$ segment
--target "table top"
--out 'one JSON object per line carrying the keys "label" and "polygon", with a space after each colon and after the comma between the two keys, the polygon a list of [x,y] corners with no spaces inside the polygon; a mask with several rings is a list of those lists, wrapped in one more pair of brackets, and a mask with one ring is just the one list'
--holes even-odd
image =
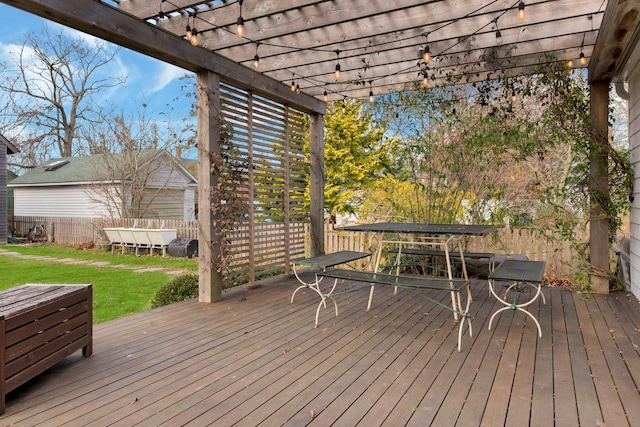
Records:
{"label": "table top", "polygon": [[477,225],[455,224],[431,224],[409,223],[396,223],[386,222],[384,223],[364,224],[344,227],[337,229],[344,231],[378,232],[389,233],[423,234],[432,235],[462,235],[483,236],[493,231],[497,228],[492,225]]}
{"label": "table top", "polygon": [[515,260],[506,260],[501,264],[489,275],[489,279],[496,280],[504,280],[534,283],[539,283],[543,281],[545,266],[545,262],[541,261]]}
{"label": "table top", "polygon": [[337,265],[350,262],[370,256],[372,254],[365,252],[361,252],[345,250],[317,256],[310,258],[299,259],[292,262],[293,264],[311,266],[309,267],[324,268],[331,267]]}

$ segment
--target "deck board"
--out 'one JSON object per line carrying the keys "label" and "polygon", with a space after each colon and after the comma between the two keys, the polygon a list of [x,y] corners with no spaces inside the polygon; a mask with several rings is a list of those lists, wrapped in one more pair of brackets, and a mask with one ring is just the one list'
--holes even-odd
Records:
{"label": "deck board", "polygon": [[[486,281],[473,281],[473,336],[464,333],[461,352],[456,351],[458,326],[450,311],[404,291],[394,297],[390,289],[377,288],[374,306],[366,312],[367,290],[337,297],[340,313],[336,318],[332,305],[321,309],[319,328],[313,326],[319,295],[307,289],[299,291],[292,305],[289,298],[297,285],[294,279],[282,279],[253,290],[225,292],[223,301],[212,305],[188,301],[94,326],[94,354],[85,360],[79,352],[7,395],[7,410],[0,418],[0,425],[130,426],[135,425],[209,425],[220,426],[289,425],[293,426],[450,425],[638,425],[640,418],[640,358],[639,345],[640,303],[625,291],[606,296],[594,295],[587,299],[564,288],[544,288],[547,305],[537,302],[530,309],[540,321],[543,337],[538,339],[535,325],[523,313],[503,312],[488,331],[488,318],[500,305],[488,294]],[[429,296],[448,305],[449,293],[428,292]]]}

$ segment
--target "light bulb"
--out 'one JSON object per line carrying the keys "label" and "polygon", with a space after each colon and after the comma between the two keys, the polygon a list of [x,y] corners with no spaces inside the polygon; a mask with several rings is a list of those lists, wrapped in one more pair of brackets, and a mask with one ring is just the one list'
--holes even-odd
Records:
{"label": "light bulb", "polygon": [[425,75],[423,78],[422,83],[422,87],[427,88],[429,84],[429,81],[428,76]]}
{"label": "light bulb", "polygon": [[256,54],[254,57],[253,67],[256,69],[260,68],[259,67],[259,56]]}
{"label": "light bulb", "polygon": [[336,81],[340,80],[341,74],[341,68],[339,63],[337,63],[335,69],[335,79]]}
{"label": "light bulb", "polygon": [[323,98],[324,102],[328,102],[328,94],[326,90],[325,89],[323,96]]}
{"label": "light bulb", "polygon": [[567,63],[568,68],[573,68],[573,60],[571,59],[569,59]]}
{"label": "light bulb", "polygon": [[584,66],[587,62],[587,58],[585,56],[583,52],[580,52],[579,60],[580,64]]}
{"label": "light bulb", "polygon": [[237,25],[236,32],[237,36],[241,38],[243,37],[245,33],[244,28],[244,20],[242,16],[239,16],[237,20]]}
{"label": "light bulb", "polygon": [[496,43],[499,47],[500,46],[503,44],[503,41],[500,30],[497,30],[495,34],[496,34]]}
{"label": "light bulb", "polygon": [[297,91],[296,90],[295,82],[292,80],[290,88],[290,90],[293,92]]}
{"label": "light bulb", "polygon": [[518,6],[518,19],[520,20],[524,20],[525,16],[525,5],[523,1],[520,1],[519,5]]}
{"label": "light bulb", "polygon": [[369,94],[369,103],[372,104],[373,104],[375,100],[374,101],[374,96],[372,91],[370,91]]}
{"label": "light bulb", "polygon": [[431,46],[427,45],[424,50],[423,61],[425,63],[429,63],[431,58],[430,53],[430,47]]}
{"label": "light bulb", "polygon": [[186,38],[189,42],[191,39],[192,35],[192,31],[190,26],[188,24],[186,27]]}
{"label": "light bulb", "polygon": [[199,43],[198,38],[198,32],[196,28],[194,27],[192,30],[192,34],[190,40],[191,44],[194,46],[198,46]]}

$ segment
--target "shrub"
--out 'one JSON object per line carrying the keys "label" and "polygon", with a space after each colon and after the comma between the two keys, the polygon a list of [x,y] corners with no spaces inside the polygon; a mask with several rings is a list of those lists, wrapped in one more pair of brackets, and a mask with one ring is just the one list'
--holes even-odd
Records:
{"label": "shrub", "polygon": [[156,308],[177,302],[184,301],[198,296],[199,292],[198,283],[198,275],[194,274],[184,274],[175,277],[167,282],[163,287],[159,289],[152,301],[152,308]]}

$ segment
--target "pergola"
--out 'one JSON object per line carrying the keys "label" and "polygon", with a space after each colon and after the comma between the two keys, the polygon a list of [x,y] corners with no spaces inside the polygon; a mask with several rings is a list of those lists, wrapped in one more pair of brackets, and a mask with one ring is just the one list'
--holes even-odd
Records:
{"label": "pergola", "polygon": [[[198,96],[199,205],[210,205],[209,193],[218,178],[211,171],[210,153],[220,152],[220,130],[215,119],[220,103],[220,82],[229,83],[285,104],[310,115],[311,133],[311,220],[312,254],[323,253],[323,117],[326,101],[395,92],[427,77],[433,86],[451,81],[468,82],[530,74],[544,61],[572,61],[572,67],[587,67],[591,86],[592,118],[598,139],[606,141],[609,87],[618,61],[625,53],[623,48],[634,35],[638,20],[637,2],[612,0],[438,0],[426,1],[404,0],[298,0],[264,1],[212,0],[0,0],[5,3],[197,73]],[[222,288],[220,275],[211,264],[212,217],[200,216],[200,300],[208,302],[220,299]],[[591,262],[594,267],[608,272],[608,220],[602,216],[598,204],[593,202],[591,216]],[[608,153],[594,150],[591,174],[591,187],[607,192],[607,169],[597,160]],[[608,279],[594,274],[592,284],[595,291],[608,292]]]}

